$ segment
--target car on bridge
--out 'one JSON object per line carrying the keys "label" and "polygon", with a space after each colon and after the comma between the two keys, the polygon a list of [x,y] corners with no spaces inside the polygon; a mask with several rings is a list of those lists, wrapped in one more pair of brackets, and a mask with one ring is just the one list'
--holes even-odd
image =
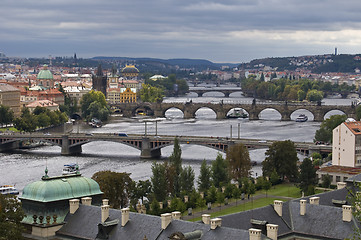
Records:
{"label": "car on bridge", "polygon": [[128,137],[129,136],[125,133],[119,133],[118,136],[124,137]]}

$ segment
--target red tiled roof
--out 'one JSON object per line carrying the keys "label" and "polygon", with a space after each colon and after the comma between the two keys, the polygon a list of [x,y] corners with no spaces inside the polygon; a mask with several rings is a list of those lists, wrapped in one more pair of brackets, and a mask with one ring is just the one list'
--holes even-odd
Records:
{"label": "red tiled roof", "polygon": [[344,123],[350,130],[354,135],[360,135],[361,133],[361,122],[359,121],[355,121],[357,122],[344,122]]}
{"label": "red tiled roof", "polygon": [[323,172],[334,173],[342,173],[352,175],[356,175],[361,173],[361,168],[355,167],[338,166],[334,165],[335,166],[330,166],[321,168],[317,171]]}

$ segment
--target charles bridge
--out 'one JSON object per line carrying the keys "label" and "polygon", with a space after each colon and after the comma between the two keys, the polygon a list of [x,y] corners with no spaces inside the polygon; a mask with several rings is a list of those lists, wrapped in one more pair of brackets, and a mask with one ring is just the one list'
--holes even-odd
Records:
{"label": "charles bridge", "polygon": [[135,116],[140,112],[157,117],[165,117],[166,111],[172,108],[176,108],[183,112],[184,119],[195,118],[197,111],[202,108],[208,108],[214,111],[217,119],[222,119],[226,118],[229,111],[235,108],[242,108],[249,114],[249,120],[259,120],[259,116],[262,111],[266,109],[274,109],[280,113],[282,121],[291,121],[291,114],[297,110],[306,110],[313,114],[314,118],[314,121],[320,122],[324,120],[325,115],[332,110],[338,110],[342,112],[350,118],[356,118],[356,109],[355,105],[324,105],[308,103],[281,102],[267,101],[259,101],[253,100],[253,102],[228,102],[221,100],[220,102],[214,103],[213,102],[207,103],[194,103],[190,101],[186,102],[175,102],[169,103],[165,102],[159,103],[127,103],[115,104],[111,106],[112,111],[122,113],[124,117],[131,117]]}
{"label": "charles bridge", "polygon": [[[76,155],[82,153],[82,145],[95,141],[101,141],[116,142],[130,146],[140,150],[140,158],[157,158],[161,156],[161,148],[174,145],[174,141],[177,136],[180,144],[191,144],[204,146],[224,152],[233,144],[241,143],[251,149],[262,148],[268,148],[275,140],[248,139],[240,138],[191,136],[181,136],[153,135],[149,136],[145,135],[130,134],[127,136],[111,133],[99,133],[89,134],[81,133],[55,134],[31,133],[15,133],[11,134],[0,134],[0,152],[12,151],[12,150],[25,148],[47,144],[58,146],[61,148],[61,155]],[[315,145],[314,143],[300,142],[294,142],[295,146],[298,151],[306,154],[314,152],[318,152],[327,153],[331,152],[331,146],[327,145]]]}

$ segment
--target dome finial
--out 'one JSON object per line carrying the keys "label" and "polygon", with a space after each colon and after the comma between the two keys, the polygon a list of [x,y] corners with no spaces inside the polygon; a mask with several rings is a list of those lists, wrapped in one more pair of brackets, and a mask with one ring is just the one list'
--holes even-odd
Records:
{"label": "dome finial", "polygon": [[48,170],[46,165],[45,174],[43,177],[44,178],[49,178],[48,174]]}

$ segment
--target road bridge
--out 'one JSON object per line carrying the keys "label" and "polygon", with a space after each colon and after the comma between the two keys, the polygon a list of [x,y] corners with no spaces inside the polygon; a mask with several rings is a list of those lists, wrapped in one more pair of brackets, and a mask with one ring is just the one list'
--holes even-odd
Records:
{"label": "road bridge", "polygon": [[221,101],[217,103],[200,103],[184,102],[162,103],[121,103],[112,105],[113,111],[121,112],[124,117],[131,117],[136,116],[137,112],[141,111],[148,115],[151,115],[157,117],[165,117],[166,111],[172,108],[178,109],[183,112],[184,119],[195,118],[197,111],[202,108],[208,108],[214,111],[217,119],[222,119],[226,118],[229,111],[234,108],[242,108],[249,114],[249,120],[259,120],[260,113],[266,109],[274,109],[280,113],[282,121],[290,121],[292,113],[298,110],[308,110],[314,117],[314,121],[322,122],[326,114],[333,110],[338,110],[342,112],[350,118],[356,118],[356,109],[355,105],[321,105],[309,103],[296,103],[263,101],[243,102],[225,102]]}
{"label": "road bridge", "polygon": [[[141,151],[140,158],[157,158],[161,156],[161,148],[174,145],[174,139],[177,137],[180,144],[191,144],[205,146],[219,151],[226,152],[229,146],[234,144],[241,143],[251,149],[262,148],[268,148],[275,140],[246,139],[242,138],[236,139],[214,137],[192,136],[168,136],[169,135],[148,136],[133,134],[126,136],[119,136],[118,134],[106,133],[84,134],[85,133],[58,134],[46,135],[39,133],[28,133],[24,134],[0,135],[0,152],[9,151],[21,148],[24,142],[40,142],[58,146],[61,148],[61,155],[74,155],[82,153],[82,145],[95,141],[104,141],[121,143],[135,148]],[[297,150],[307,154],[311,152],[320,152],[327,153],[331,152],[331,146],[321,145],[316,145],[312,143],[300,142],[294,142]]]}

